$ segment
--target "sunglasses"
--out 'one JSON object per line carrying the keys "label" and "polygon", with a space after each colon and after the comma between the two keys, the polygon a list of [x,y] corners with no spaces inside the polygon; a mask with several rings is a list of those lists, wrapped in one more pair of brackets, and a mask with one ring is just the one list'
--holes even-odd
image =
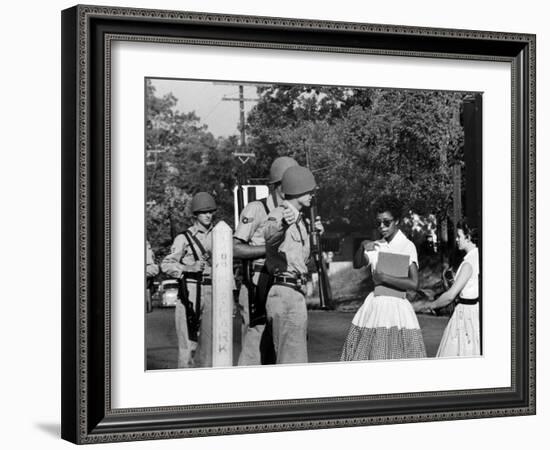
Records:
{"label": "sunglasses", "polygon": [[379,228],[382,224],[386,227],[389,227],[394,220],[392,219],[384,219],[380,220],[376,220],[376,223]]}

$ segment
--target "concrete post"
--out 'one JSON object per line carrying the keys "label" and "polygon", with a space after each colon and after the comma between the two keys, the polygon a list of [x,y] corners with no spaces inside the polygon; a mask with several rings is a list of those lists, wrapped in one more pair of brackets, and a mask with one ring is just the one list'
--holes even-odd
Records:
{"label": "concrete post", "polygon": [[212,367],[225,367],[233,365],[233,335],[232,331],[233,301],[233,261],[232,230],[224,221],[220,221],[213,229],[212,279],[212,288],[213,340],[213,352]]}

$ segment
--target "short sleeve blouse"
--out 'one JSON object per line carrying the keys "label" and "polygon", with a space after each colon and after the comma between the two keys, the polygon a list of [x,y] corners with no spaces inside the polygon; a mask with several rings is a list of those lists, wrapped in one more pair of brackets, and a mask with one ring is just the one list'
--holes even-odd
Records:
{"label": "short sleeve blouse", "polygon": [[479,253],[477,247],[468,252],[465,257],[459,268],[457,274],[465,263],[469,263],[472,269],[472,274],[468,280],[466,284],[462,290],[459,294],[460,298],[469,299],[474,299],[478,298],[479,294]]}
{"label": "short sleeve blouse", "polygon": [[398,230],[395,236],[389,243],[384,240],[380,240],[375,242],[376,250],[365,252],[373,268],[376,268],[377,258],[379,252],[385,252],[397,254],[409,255],[409,267],[412,263],[416,263],[417,267],[419,267],[417,251],[415,246],[405,235],[401,230]]}

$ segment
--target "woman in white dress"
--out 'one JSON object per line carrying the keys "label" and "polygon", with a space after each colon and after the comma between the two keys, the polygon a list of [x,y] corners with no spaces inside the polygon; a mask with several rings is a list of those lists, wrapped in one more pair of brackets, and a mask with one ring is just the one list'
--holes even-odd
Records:
{"label": "woman in white dress", "polygon": [[[415,312],[404,294],[408,290],[416,290],[418,286],[418,260],[416,247],[398,228],[402,208],[400,202],[392,197],[382,197],[377,203],[376,212],[378,229],[383,239],[376,241],[364,241],[360,246],[354,258],[354,269],[367,265],[371,271],[375,286],[386,286],[402,293],[399,297],[387,295],[376,295],[372,291],[367,297],[353,319],[341,356],[341,361],[385,359],[420,358],[427,357],[421,331]],[[401,277],[393,276],[376,270],[378,255],[382,252],[399,254],[408,256],[408,275]]]}
{"label": "woman in white dress", "polygon": [[445,330],[436,357],[455,356],[473,356],[480,355],[480,341],[479,306],[479,255],[476,243],[477,237],[475,230],[470,228],[464,220],[457,224],[457,234],[456,241],[459,249],[467,253],[457,272],[453,285],[430,305],[431,310],[439,309],[456,300],[457,304]]}

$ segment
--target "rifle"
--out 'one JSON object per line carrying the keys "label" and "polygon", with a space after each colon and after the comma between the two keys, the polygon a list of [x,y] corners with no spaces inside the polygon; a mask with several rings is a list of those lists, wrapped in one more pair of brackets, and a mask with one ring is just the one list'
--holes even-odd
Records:
{"label": "rifle", "polygon": [[[196,273],[184,272],[179,280],[178,289],[178,296],[186,311],[186,317],[188,337],[191,341],[197,342],[200,328],[201,316],[200,318],[201,302],[201,292],[202,272]],[[187,277],[191,277],[196,280],[196,293],[195,308],[189,298],[189,291],[187,287]]]}
{"label": "rifle", "polygon": [[[178,289],[178,296],[186,311],[186,319],[189,339],[197,343],[200,329],[201,317],[201,291],[203,272],[199,272],[182,272],[182,275],[179,280]],[[196,280],[196,291],[195,308],[189,298],[189,292],[187,286],[187,277]],[[183,233],[192,251],[195,261],[201,260],[192,242],[192,239],[187,231],[184,231]]]}
{"label": "rifle", "polygon": [[315,218],[317,217],[316,210],[316,204],[315,197],[313,197],[311,205],[309,209],[310,219],[310,240],[312,252],[318,275],[319,293],[320,305],[321,309],[327,309],[331,306],[332,300],[332,292],[328,276],[326,264],[322,251],[320,239],[320,232],[314,228]]}
{"label": "rifle", "polygon": [[[326,266],[326,262],[323,256],[320,240],[320,232],[314,228],[315,218],[317,217],[316,208],[316,198],[314,195],[309,208],[310,220],[310,243],[318,275],[320,305],[321,309],[327,309],[331,306],[332,300],[332,292]],[[306,164],[307,168],[313,171],[311,167],[311,157],[309,148],[304,139],[304,147],[306,159]]]}

